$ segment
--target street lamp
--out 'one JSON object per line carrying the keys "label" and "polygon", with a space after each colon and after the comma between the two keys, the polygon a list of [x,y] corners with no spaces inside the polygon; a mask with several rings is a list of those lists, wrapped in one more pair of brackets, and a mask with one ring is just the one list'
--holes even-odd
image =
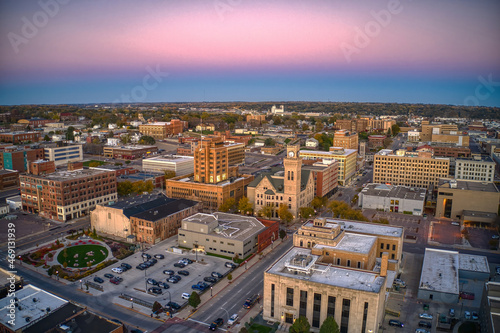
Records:
{"label": "street lamp", "polygon": [[198,246],[198,241],[195,241],[195,248],[196,262],[199,260],[197,260]]}
{"label": "street lamp", "polygon": [[210,289],[211,293],[211,298],[212,296],[212,291],[213,287],[211,285]]}
{"label": "street lamp", "polygon": [[83,287],[82,280],[80,280],[81,288],[82,292],[83,291]]}
{"label": "street lamp", "polygon": [[229,314],[227,310],[221,307],[221,309],[225,311],[227,315],[227,322],[229,319]]}
{"label": "street lamp", "polygon": [[56,277],[58,281],[58,271],[54,272],[56,273]]}
{"label": "street lamp", "polygon": [[131,300],[131,307],[133,310],[133,298],[129,299]]}
{"label": "street lamp", "polygon": [[245,260],[245,269],[247,269],[247,260]]}

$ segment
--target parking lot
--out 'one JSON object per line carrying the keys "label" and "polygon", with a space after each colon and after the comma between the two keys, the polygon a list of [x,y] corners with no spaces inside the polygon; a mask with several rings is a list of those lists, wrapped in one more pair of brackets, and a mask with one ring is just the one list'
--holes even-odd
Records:
{"label": "parking lot", "polygon": [[437,242],[441,244],[446,245],[462,244],[460,229],[460,225],[453,225],[451,221],[434,221],[432,231],[431,240]]}
{"label": "parking lot", "polygon": [[[152,256],[156,254],[163,254],[165,259],[158,259],[156,264],[144,270],[137,269],[136,266],[145,261],[142,256],[142,252],[139,252],[117,263],[102,270],[88,279],[92,282],[95,275],[103,278],[105,282],[101,284],[104,288],[104,294],[109,293],[118,298],[122,294],[127,294],[134,298],[153,303],[157,300],[163,307],[170,301],[174,302],[182,306],[187,300],[181,298],[182,293],[190,293],[194,290],[190,287],[207,277],[213,272],[217,272],[224,275],[231,269],[224,266],[227,260],[202,254],[198,254],[198,262],[195,262],[196,255],[190,253],[178,254],[171,252],[167,252],[164,246],[156,246],[146,252]],[[159,282],[164,282],[170,287],[167,289],[161,288],[162,293],[158,295],[145,292],[150,288],[155,286],[146,282],[149,277]],[[162,273],[165,270],[173,270],[177,276],[180,269],[189,272],[188,276],[180,275],[181,279],[178,283],[166,282],[170,275]],[[112,272],[113,267],[119,267],[122,262],[129,264],[132,268],[120,274]],[[120,277],[124,280],[118,285],[113,285],[108,279],[103,276],[108,273]],[[193,263],[188,265],[183,268],[174,267],[174,264],[183,258],[191,259]],[[101,294],[101,292],[89,290],[94,294]],[[211,292],[208,288],[206,292]]]}
{"label": "parking lot", "polygon": [[494,243],[496,243],[491,236],[499,234],[493,229],[475,228],[467,227],[466,229],[469,235],[469,241],[471,245],[476,248],[487,249],[491,248],[490,242],[493,240]]}

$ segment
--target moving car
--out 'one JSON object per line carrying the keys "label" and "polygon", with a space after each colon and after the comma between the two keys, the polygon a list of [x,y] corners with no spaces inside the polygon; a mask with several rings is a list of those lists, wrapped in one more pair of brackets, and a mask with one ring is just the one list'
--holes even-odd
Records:
{"label": "moving car", "polygon": [[425,319],[432,320],[433,318],[434,317],[430,314],[426,313],[420,313],[419,316],[420,319]]}
{"label": "moving car", "polygon": [[210,324],[209,329],[210,330],[215,331],[218,327],[222,326],[224,322],[222,318],[217,318],[215,321]]}
{"label": "moving car", "polygon": [[228,325],[232,325],[237,321],[239,317],[238,314],[233,314],[229,319],[227,323]]}
{"label": "moving car", "polygon": [[259,300],[260,296],[257,294],[254,295],[246,299],[244,304],[243,305],[244,308],[249,309]]}
{"label": "moving car", "polygon": [[404,325],[401,321],[397,320],[395,320],[391,319],[390,321],[389,319],[389,325],[391,326],[400,327],[404,327]]}

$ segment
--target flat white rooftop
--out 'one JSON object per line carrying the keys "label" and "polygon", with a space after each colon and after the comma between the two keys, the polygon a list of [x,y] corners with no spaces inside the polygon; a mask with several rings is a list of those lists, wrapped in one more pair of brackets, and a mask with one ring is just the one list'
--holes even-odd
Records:
{"label": "flat white rooftop", "polygon": [[160,156],[144,159],[143,158],[143,163],[153,163],[151,162],[160,163],[176,163],[189,162],[194,163],[194,157],[188,156],[176,155],[173,155],[169,156]]}
{"label": "flat white rooftop", "polygon": [[425,253],[420,281],[419,289],[442,292],[452,294],[459,294],[459,257],[457,251],[451,251],[436,249],[426,248]]}
{"label": "flat white rooftop", "polygon": [[[8,315],[10,310],[8,307],[12,298],[11,297],[7,297],[0,299],[0,322],[7,327],[14,331],[22,328],[41,318],[46,316],[57,309],[68,303],[68,301],[47,292],[32,285],[28,285],[21,289],[15,292],[15,296],[18,300],[17,301],[18,307],[15,308],[15,317],[14,326],[8,323],[11,318]],[[48,313],[47,309],[50,309]]]}
{"label": "flat white rooftop", "polygon": [[486,256],[475,255],[465,254],[459,253],[459,269],[461,270],[477,272],[490,273],[488,261]]}
{"label": "flat white rooftop", "polygon": [[[340,225],[342,229],[348,232],[360,233],[374,235],[390,236],[397,237],[401,237],[403,233],[403,227],[390,226],[382,224],[363,222],[358,222],[346,220],[330,218],[326,218],[326,222],[325,227],[330,228]],[[305,223],[304,226],[309,227],[314,227],[313,219]]]}
{"label": "flat white rooftop", "polygon": [[375,293],[379,293],[384,285],[386,278],[380,277],[377,273],[331,266],[324,264],[319,264],[315,263],[307,272],[302,272],[294,269],[290,266],[290,262],[294,262],[294,258],[301,257],[316,257],[311,254],[311,250],[297,247],[293,247],[280,259],[271,266],[266,272],[269,274],[273,274],[291,278],[305,280],[321,284],[324,284],[336,287]]}

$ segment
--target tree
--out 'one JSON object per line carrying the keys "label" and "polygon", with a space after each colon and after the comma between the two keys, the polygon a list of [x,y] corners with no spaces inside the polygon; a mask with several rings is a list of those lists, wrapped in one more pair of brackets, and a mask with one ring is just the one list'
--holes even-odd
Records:
{"label": "tree", "polygon": [[239,333],[249,333],[247,328],[244,326],[240,329]]}
{"label": "tree", "polygon": [[281,229],[279,233],[279,237],[283,240],[286,236],[286,231],[282,229]]}
{"label": "tree", "polygon": [[315,124],[315,131],[318,132],[323,130],[324,126],[324,125],[321,121],[317,121]]}
{"label": "tree", "polygon": [[230,272],[227,276],[227,278],[230,282],[232,279],[233,278],[231,273]]}
{"label": "tree", "polygon": [[339,329],[338,325],[335,320],[333,316],[328,316],[322,324],[320,328],[320,333],[339,333]]}
{"label": "tree", "polygon": [[293,220],[293,216],[292,214],[289,210],[287,205],[283,204],[281,204],[278,210],[278,215],[281,220],[288,224],[290,222]]}
{"label": "tree", "polygon": [[306,219],[314,215],[315,212],[313,208],[311,207],[300,207],[299,209],[300,215],[301,217]]}
{"label": "tree", "polygon": [[393,136],[395,136],[399,134],[400,132],[400,126],[398,124],[394,124],[393,126],[392,124],[392,128],[391,126]]}
{"label": "tree", "polygon": [[94,138],[92,141],[93,144],[100,144],[101,142],[99,138]]}
{"label": "tree", "polygon": [[265,146],[273,146],[275,145],[275,141],[271,138],[267,138],[264,143]]}
{"label": "tree", "polygon": [[44,141],[51,141],[51,138],[46,134],[44,137]]}
{"label": "tree", "polygon": [[125,196],[130,195],[133,191],[133,187],[131,182],[127,180],[126,181],[120,182],[117,183],[117,192],[119,196]]}
{"label": "tree", "polygon": [[161,304],[157,301],[155,301],[152,308],[153,313],[156,313],[162,309],[162,308]]}
{"label": "tree", "polygon": [[236,202],[234,198],[231,197],[224,202],[223,203],[219,208],[219,211],[224,212],[229,212],[234,210],[236,206]]}
{"label": "tree", "polygon": [[143,144],[154,145],[156,142],[154,138],[150,136],[142,136],[140,140],[139,139],[139,144]]}
{"label": "tree", "polygon": [[74,132],[75,128],[73,126],[69,126],[66,132],[66,140],[73,141],[74,139]]}
{"label": "tree", "polygon": [[302,126],[302,131],[308,131],[309,129],[309,125],[305,123],[303,123]]}
{"label": "tree", "polygon": [[289,332],[292,333],[309,333],[310,331],[310,325],[307,318],[304,316],[299,316],[299,318],[295,320],[295,321],[291,327],[289,328]]}
{"label": "tree", "polygon": [[194,308],[198,308],[197,307],[201,302],[201,300],[199,295],[197,292],[193,291],[190,296],[188,300],[188,304]]}
{"label": "tree", "polygon": [[273,210],[271,206],[264,206],[259,210],[258,215],[260,216],[264,216],[268,218],[271,218],[273,214]]}
{"label": "tree", "polygon": [[233,258],[233,262],[237,262],[239,260],[239,256],[240,255],[236,254],[235,255]]}
{"label": "tree", "polygon": [[239,201],[238,206],[238,208],[240,212],[242,215],[251,214],[253,211],[253,206],[252,204],[247,197],[243,196]]}
{"label": "tree", "polygon": [[311,202],[310,206],[316,210],[320,210],[327,202],[327,198],[323,197],[320,197],[316,196]]}

